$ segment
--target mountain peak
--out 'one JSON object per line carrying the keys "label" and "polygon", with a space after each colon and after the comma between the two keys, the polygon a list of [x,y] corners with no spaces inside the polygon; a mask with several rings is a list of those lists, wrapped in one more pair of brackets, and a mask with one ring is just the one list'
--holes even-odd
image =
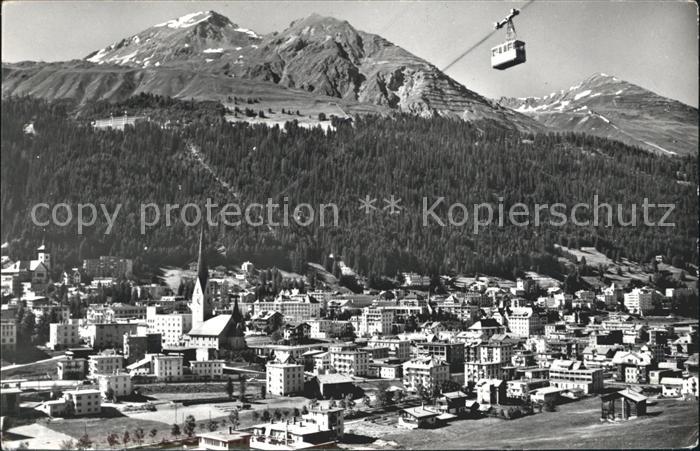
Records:
{"label": "mountain peak", "polygon": [[327,32],[333,30],[337,31],[342,29],[343,30],[357,32],[357,31],[347,20],[341,20],[331,16],[323,16],[317,13],[313,13],[306,17],[295,20],[291,23],[287,30],[300,32],[303,34],[313,34],[317,31],[322,31]]}
{"label": "mountain peak", "polygon": [[[514,98],[503,98],[498,102],[504,106],[538,119],[543,124],[552,129],[579,132],[613,139],[644,148],[652,152],[668,155],[692,154],[697,148],[697,110],[671,99],[665,98],[639,86],[605,73],[594,73],[576,85],[552,93],[543,97]],[[682,140],[677,136],[685,136]]]}
{"label": "mountain peak", "polygon": [[591,75],[587,78],[580,84],[585,85],[592,84],[615,83],[624,82],[616,76],[601,72],[598,72]]}
{"label": "mountain peak", "polygon": [[184,15],[178,18],[154,25],[155,28],[166,27],[176,29],[189,28],[198,24],[206,21],[215,25],[222,26],[233,26],[232,22],[226,17],[212,10],[207,11],[201,11]]}

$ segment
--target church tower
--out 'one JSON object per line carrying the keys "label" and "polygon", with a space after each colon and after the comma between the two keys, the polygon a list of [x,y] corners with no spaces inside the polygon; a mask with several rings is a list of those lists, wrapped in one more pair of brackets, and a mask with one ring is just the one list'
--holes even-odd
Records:
{"label": "church tower", "polygon": [[50,271],[51,268],[51,256],[49,252],[47,252],[45,244],[43,239],[42,238],[42,243],[40,247],[37,248],[37,254],[39,262],[43,263]]}
{"label": "church tower", "polygon": [[204,229],[202,226],[200,237],[198,256],[198,261],[197,274],[191,302],[192,320],[192,329],[199,327],[203,322],[212,317],[212,305],[208,290],[208,280],[209,274],[203,252]]}

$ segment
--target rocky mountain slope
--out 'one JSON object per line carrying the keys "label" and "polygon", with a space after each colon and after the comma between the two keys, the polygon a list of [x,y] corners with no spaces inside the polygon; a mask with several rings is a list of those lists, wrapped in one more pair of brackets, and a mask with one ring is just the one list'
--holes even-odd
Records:
{"label": "rocky mountain slope", "polygon": [[610,75],[599,73],[591,76],[577,85],[543,97],[513,98],[503,98],[498,101],[501,105],[530,116],[549,128],[562,131],[573,131],[606,137],[641,147],[653,152],[668,155],[688,155],[697,154],[698,142],[698,110],[680,102],[660,96],[648,90]]}
{"label": "rocky mountain slope", "polygon": [[544,129],[538,122],[487,99],[461,85],[424,60],[378,36],[357,30],[345,21],[314,15],[294,22],[284,31],[261,36],[236,24],[216,12],[204,11],[162,23],[87,55],[82,63],[73,62],[56,65],[36,64],[3,65],[3,96],[27,94],[52,98],[76,98],[83,101],[97,99],[120,99],[131,93],[147,92],[183,98],[189,97],[219,99],[241,91],[238,87],[251,80],[290,89],[316,97],[339,99],[347,103],[373,105],[381,109],[411,113],[427,117],[438,115],[473,120],[488,120],[506,128],[535,131]]}

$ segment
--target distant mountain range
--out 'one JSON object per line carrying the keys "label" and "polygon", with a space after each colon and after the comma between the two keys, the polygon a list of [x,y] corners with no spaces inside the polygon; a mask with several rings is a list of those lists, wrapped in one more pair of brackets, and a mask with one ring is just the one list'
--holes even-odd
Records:
{"label": "distant mountain range", "polygon": [[117,102],[138,93],[147,92],[173,97],[228,101],[234,96],[263,98],[272,105],[295,109],[302,104],[311,113],[316,105],[335,105],[347,113],[385,113],[397,111],[428,117],[439,115],[473,121],[486,120],[504,128],[529,132],[548,131],[574,131],[613,138],[664,155],[695,154],[698,144],[697,109],[657,95],[640,87],[603,74],[594,75],[575,87],[540,98],[490,100],[466,88],[426,61],[379,36],[357,30],[346,21],[314,15],[293,22],[284,31],[260,35],[213,11],[202,11],[158,24],[88,55],[83,60],[58,63],[3,63],[2,95],[30,95],[50,99],[71,99],[82,102],[104,99]]}
{"label": "distant mountain range", "polygon": [[658,153],[668,155],[688,155],[697,154],[698,144],[698,110],[675,100],[663,97],[643,88],[610,75],[599,73],[566,90],[555,92],[543,97],[513,98],[501,98],[499,104],[532,117],[550,129],[562,131],[572,131],[611,138]]}
{"label": "distant mountain range", "polygon": [[[345,21],[314,15],[294,22],[284,31],[261,36],[232,22],[212,10],[184,16],[152,27],[90,54],[81,62],[3,64],[3,95],[28,94],[48,98],[72,98],[83,102],[98,99],[119,100],[142,91],[182,98],[226,100],[228,96],[245,94],[283,98],[287,96],[306,102],[320,97],[323,102],[335,97],[344,108],[354,111],[357,104],[374,106],[371,111],[401,111],[428,117],[435,115],[458,117],[467,120],[489,120],[507,128],[534,131],[544,129],[536,121],[502,106],[466,88],[440,71],[434,66],[379,36],[358,31]],[[271,85],[290,89],[285,94]],[[254,86],[245,81],[263,82]]]}

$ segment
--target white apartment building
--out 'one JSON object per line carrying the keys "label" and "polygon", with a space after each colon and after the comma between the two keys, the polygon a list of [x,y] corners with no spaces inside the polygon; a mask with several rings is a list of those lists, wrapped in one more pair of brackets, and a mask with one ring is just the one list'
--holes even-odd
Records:
{"label": "white apartment building", "polygon": [[49,338],[48,347],[54,350],[61,349],[68,347],[73,347],[79,345],[81,341],[80,336],[80,327],[77,321],[71,321],[64,323],[51,323],[49,327]]}
{"label": "white apartment building", "polygon": [[262,311],[277,311],[281,313],[288,322],[299,323],[315,319],[320,319],[321,304],[313,297],[306,295],[280,295],[272,301],[257,301],[252,305],[255,313]]}
{"label": "white apartment building", "polygon": [[392,331],[392,327],[395,317],[395,311],[381,307],[366,307],[363,308],[359,323],[359,329],[357,332],[357,336],[380,335],[389,335]]}
{"label": "white apartment building", "polygon": [[624,305],[630,313],[644,315],[650,312],[654,309],[653,300],[654,294],[653,290],[646,288],[635,288],[630,292],[624,294]]}
{"label": "white apartment building", "polygon": [[97,414],[101,412],[101,392],[98,390],[91,389],[87,390],[75,390],[65,391],[63,395],[65,402],[72,402],[73,406],[73,412],[75,416]]}
{"label": "white apartment building", "polygon": [[163,314],[157,313],[157,307],[147,307],[146,322],[150,333],[160,333],[162,338],[162,345],[178,345],[183,341],[184,337],[192,328],[192,313],[173,313]]}
{"label": "white apartment building", "polygon": [[345,351],[334,352],[330,352],[330,365],[340,374],[348,376],[366,376],[369,371],[369,357],[366,352],[351,350],[343,350]]}
{"label": "white apartment building", "polygon": [[550,386],[556,387],[562,389],[580,389],[586,394],[598,393],[602,391],[604,385],[603,376],[603,369],[600,368],[590,369],[584,367],[583,362],[568,360],[554,360],[549,369],[549,374]]}
{"label": "white apartment building", "polygon": [[89,356],[88,364],[89,376],[91,378],[95,378],[101,374],[112,374],[120,372],[123,367],[123,356],[114,354],[98,354]]}
{"label": "white apartment building", "polygon": [[490,342],[479,345],[479,360],[485,362],[500,362],[510,366],[514,344],[511,342]]}
{"label": "white apartment building", "polygon": [[183,359],[181,355],[169,355],[159,354],[157,355],[152,355],[152,363],[153,373],[159,381],[177,381],[182,379],[183,375]]}
{"label": "white apartment building", "polygon": [[98,374],[96,378],[98,384],[99,390],[102,394],[106,395],[110,388],[114,391],[115,396],[120,397],[129,396],[132,392],[131,376],[127,373],[115,373],[113,374]]}
{"label": "white apartment building", "polygon": [[434,359],[414,359],[403,364],[403,383],[405,388],[410,391],[416,391],[421,387],[433,390],[444,382],[450,379],[449,365]]}
{"label": "white apartment building", "polygon": [[197,376],[198,378],[219,379],[221,378],[223,374],[224,360],[206,360],[202,361],[190,361],[190,369],[193,375]]}
{"label": "white apartment building", "polygon": [[474,362],[466,362],[464,366],[464,378],[465,382],[470,381],[477,381],[481,379],[503,379],[503,370],[504,362],[496,361],[476,361]]}
{"label": "white apartment building", "polygon": [[540,335],[544,333],[544,325],[539,315],[535,314],[531,308],[514,308],[511,315],[508,318],[508,324],[510,329],[513,334],[522,337],[527,337],[535,335]]}
{"label": "white apartment building", "polygon": [[303,392],[304,388],[304,365],[281,363],[268,363],[266,367],[267,381],[267,392],[272,395],[280,396],[284,396],[288,394],[294,394]]}

